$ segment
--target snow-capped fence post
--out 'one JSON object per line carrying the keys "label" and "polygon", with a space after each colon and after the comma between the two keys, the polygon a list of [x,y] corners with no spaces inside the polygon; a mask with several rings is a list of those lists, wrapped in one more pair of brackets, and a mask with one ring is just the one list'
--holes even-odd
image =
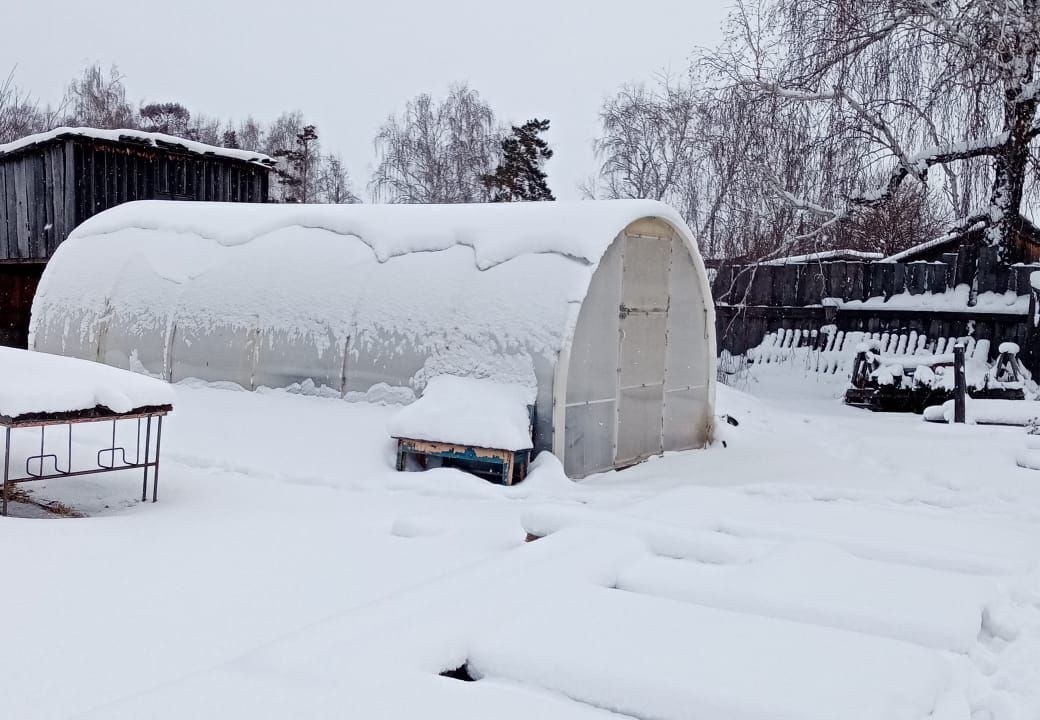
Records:
{"label": "snow-capped fence post", "polygon": [[965,373],[965,345],[961,342],[957,342],[954,348],[954,377],[955,381],[954,412],[954,423],[965,423],[965,396],[966,392]]}

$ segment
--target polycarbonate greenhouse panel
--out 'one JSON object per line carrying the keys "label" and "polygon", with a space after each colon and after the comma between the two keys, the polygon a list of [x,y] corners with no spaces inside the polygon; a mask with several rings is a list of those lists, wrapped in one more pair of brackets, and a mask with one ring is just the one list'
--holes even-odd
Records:
{"label": "polycarbonate greenhouse panel", "polygon": [[663,393],[663,385],[647,386],[621,389],[618,406],[616,464],[622,466],[662,453]]}
{"label": "polycarbonate greenhouse panel", "polygon": [[643,385],[656,384],[663,384],[664,380],[666,348],[665,344],[667,317],[665,313],[657,312],[649,313],[635,312],[621,318],[620,353],[620,373],[619,380],[621,389]]}
{"label": "polycarbonate greenhouse panel", "polygon": [[592,280],[579,314],[571,347],[567,383],[567,405],[578,403],[615,398],[617,390],[619,315],[618,309],[621,302],[621,251],[623,243],[615,242],[608,249]]}
{"label": "polycarbonate greenhouse panel", "polygon": [[667,310],[669,286],[668,278],[671,250],[671,240],[667,237],[636,236],[626,235],[624,252],[623,303],[626,308],[644,310]]}
{"label": "polycarbonate greenhouse panel", "polygon": [[666,391],[664,398],[663,448],[667,452],[702,447],[707,442],[706,421],[710,419],[711,410],[707,400],[707,386],[700,386],[687,389]]}
{"label": "polycarbonate greenhouse panel", "polygon": [[259,331],[256,326],[241,326],[226,324],[215,324],[205,331],[195,329],[179,321],[171,345],[172,371],[171,381],[176,382],[190,377],[210,382],[223,381],[235,383],[246,389],[253,389],[252,374]]}
{"label": "polycarbonate greenhouse panel", "polygon": [[347,339],[340,340],[330,327],[323,335],[297,333],[291,330],[266,328],[260,335],[253,369],[251,374],[254,387],[280,388],[310,380],[320,387],[324,386],[340,393],[343,389],[343,377],[346,367]]}
{"label": "polycarbonate greenhouse panel", "polygon": [[617,410],[616,401],[611,400],[568,407],[566,412],[565,427],[567,446],[564,459],[565,471],[569,477],[580,478],[596,472],[606,471],[614,467],[614,441]]}

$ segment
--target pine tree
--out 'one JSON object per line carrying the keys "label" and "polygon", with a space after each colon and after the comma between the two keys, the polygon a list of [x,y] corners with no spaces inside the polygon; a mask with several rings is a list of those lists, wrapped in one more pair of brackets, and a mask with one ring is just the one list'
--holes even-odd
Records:
{"label": "pine tree", "polygon": [[306,125],[296,136],[294,149],[282,148],[275,150],[272,154],[276,157],[285,159],[286,167],[278,169],[279,182],[286,188],[285,201],[306,203],[313,199],[313,188],[315,181],[314,172],[318,157],[317,142],[318,137],[315,125]]}
{"label": "pine tree", "polygon": [[539,135],[549,129],[550,121],[534,119],[519,127],[513,126],[510,135],[504,138],[501,144],[502,158],[495,172],[482,176],[483,185],[490,191],[492,202],[534,201],[556,200],[546,182],[547,175],[542,169],[543,163],[553,156],[553,152]]}

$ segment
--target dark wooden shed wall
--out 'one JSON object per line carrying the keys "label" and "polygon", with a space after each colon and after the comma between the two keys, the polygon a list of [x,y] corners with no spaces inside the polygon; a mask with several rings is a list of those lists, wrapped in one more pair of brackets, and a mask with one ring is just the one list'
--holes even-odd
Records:
{"label": "dark wooden shed wall", "polygon": [[68,188],[65,180],[67,173],[62,144],[56,143],[13,157],[0,159],[0,260],[43,260],[51,254],[72,228],[66,203]]}
{"label": "dark wooden shed wall", "polygon": [[0,345],[12,347],[27,347],[28,331],[31,305],[44,267],[44,263],[0,263]]}
{"label": "dark wooden shed wall", "polygon": [[202,155],[128,143],[101,141],[89,138],[65,138],[42,144],[0,159],[0,261],[42,262],[49,258],[60,244],[76,226],[95,214],[124,202],[148,199],[247,202],[266,202],[270,171],[263,166],[232,158]]}

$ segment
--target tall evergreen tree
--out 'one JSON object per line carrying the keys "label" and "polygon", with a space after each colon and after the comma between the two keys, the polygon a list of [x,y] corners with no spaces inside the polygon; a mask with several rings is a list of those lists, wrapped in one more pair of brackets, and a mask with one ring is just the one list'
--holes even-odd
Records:
{"label": "tall evergreen tree", "polygon": [[275,158],[285,159],[286,167],[277,169],[279,181],[285,189],[285,201],[307,203],[313,200],[316,177],[315,169],[319,158],[317,143],[318,137],[315,125],[306,125],[296,135],[294,148],[279,148],[272,153]]}
{"label": "tall evergreen tree", "polygon": [[533,119],[521,126],[513,126],[510,135],[501,140],[502,158],[495,172],[482,176],[482,182],[489,191],[493,202],[533,201],[556,200],[546,181],[547,176],[541,167],[554,153],[539,133],[549,130],[550,120]]}

